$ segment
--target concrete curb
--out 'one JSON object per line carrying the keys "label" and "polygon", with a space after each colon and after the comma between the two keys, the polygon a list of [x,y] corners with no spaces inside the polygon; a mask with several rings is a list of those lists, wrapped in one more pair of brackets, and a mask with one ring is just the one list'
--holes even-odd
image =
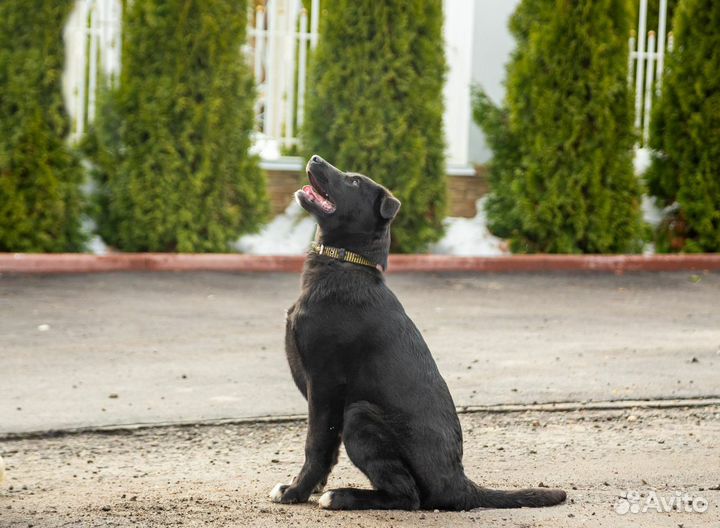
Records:
{"label": "concrete curb", "polygon": [[236,254],[184,254],[162,253],[130,253],[103,255],[75,254],[50,254],[0,253],[0,273],[26,273],[30,274],[81,273],[127,271],[174,271],[263,272],[301,272],[305,256],[263,256]]}
{"label": "concrete curb", "polygon": [[619,273],[639,271],[720,271],[720,254],[670,255],[558,255],[536,254],[493,257],[461,257],[437,255],[393,255],[390,260],[390,269],[395,272],[525,272],[590,271]]}
{"label": "concrete curb", "polygon": [[[583,401],[571,401],[527,404],[501,404],[481,406],[458,406],[455,410],[460,414],[483,413],[494,413],[501,414],[531,412],[571,412],[594,411],[620,411],[627,410],[720,407],[720,397],[709,396],[673,399],[629,400]],[[89,426],[49,430],[41,430],[16,433],[0,433],[0,442],[19,440],[52,438],[84,434],[131,434],[136,431],[158,428],[181,427],[199,427],[229,425],[278,424],[302,422],[307,419],[307,414],[294,414],[290,415],[269,415],[253,417],[223,418],[198,420]]]}
{"label": "concrete curb", "polygon": [[[619,274],[628,272],[697,271],[720,271],[720,254],[636,255],[556,255],[539,254],[492,257],[464,257],[437,255],[391,255],[389,267],[389,272],[541,272],[580,271],[607,272]],[[112,255],[0,253],[0,273],[43,274],[133,271],[167,271],[276,272],[299,273],[302,269],[305,256],[266,256],[235,254],[120,253]]]}

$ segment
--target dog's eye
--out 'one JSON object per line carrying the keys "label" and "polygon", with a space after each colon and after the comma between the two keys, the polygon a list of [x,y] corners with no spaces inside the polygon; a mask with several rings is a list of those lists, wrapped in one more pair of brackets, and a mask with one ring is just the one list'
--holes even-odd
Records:
{"label": "dog's eye", "polygon": [[354,187],[359,187],[359,179],[355,178],[351,180],[351,185],[356,186]]}

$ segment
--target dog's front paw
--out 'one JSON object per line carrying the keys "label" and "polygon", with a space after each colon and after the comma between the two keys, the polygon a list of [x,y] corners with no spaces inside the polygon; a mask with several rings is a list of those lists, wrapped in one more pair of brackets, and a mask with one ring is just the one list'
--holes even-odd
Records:
{"label": "dog's front paw", "polygon": [[307,502],[308,497],[303,497],[298,493],[297,488],[286,484],[277,484],[270,493],[270,497],[273,502],[287,504],[303,502]]}
{"label": "dog's front paw", "polygon": [[282,500],[285,490],[290,486],[287,484],[277,483],[273,488],[269,495],[272,501],[278,503],[282,502]]}

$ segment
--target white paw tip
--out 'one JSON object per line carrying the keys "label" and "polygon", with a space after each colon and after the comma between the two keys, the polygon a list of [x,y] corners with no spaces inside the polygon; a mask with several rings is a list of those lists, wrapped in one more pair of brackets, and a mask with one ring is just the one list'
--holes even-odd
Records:
{"label": "white paw tip", "polygon": [[283,493],[283,488],[287,485],[281,484],[283,483],[279,483],[274,486],[274,487],[270,493],[270,495],[269,495],[273,502],[278,502],[282,499]]}
{"label": "white paw tip", "polygon": [[331,507],[332,501],[333,492],[332,491],[328,491],[322,495],[318,501],[319,506],[322,508],[326,509]]}

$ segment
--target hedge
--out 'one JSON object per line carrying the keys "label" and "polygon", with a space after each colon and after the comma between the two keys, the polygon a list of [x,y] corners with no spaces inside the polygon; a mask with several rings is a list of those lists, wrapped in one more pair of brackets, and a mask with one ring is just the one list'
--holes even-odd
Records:
{"label": "hedge", "polygon": [[248,154],[253,120],[254,89],[252,76],[241,55],[246,36],[247,2],[237,0],[143,0],[126,5],[123,24],[122,73],[117,87],[102,97],[95,129],[86,146],[96,166],[99,232],[107,243],[125,251],[224,252],[240,234],[256,230],[269,212],[265,183],[256,159]]}
{"label": "hedge", "polygon": [[0,251],[37,252],[82,251],[85,240],[81,230],[83,172],[77,156],[65,141],[71,125],[64,109],[61,83],[64,59],[63,24],[74,2],[67,0],[3,0],[0,4]]}
{"label": "hedge", "polygon": [[[524,253],[618,253],[639,251],[643,231],[640,216],[640,187],[633,173],[632,162],[633,133],[630,94],[627,84],[627,39],[630,17],[626,0],[524,0],[511,21],[511,29],[518,39],[518,48],[508,66],[505,109],[495,109],[496,117],[478,118],[490,134],[508,143],[516,152],[506,147],[495,164],[501,163],[501,185],[493,189],[495,203],[506,205],[489,209],[490,228],[501,226],[501,235],[510,236],[512,251]],[[488,100],[476,97],[476,117]]]}
{"label": "hedge", "polygon": [[[490,189],[485,204],[489,230],[498,237],[509,239],[520,229],[521,223],[516,205],[517,201],[512,189],[513,181],[520,174],[521,166],[519,135],[511,130],[507,105],[499,107],[493,102],[480,86],[474,86],[472,95],[473,119],[483,130],[487,144],[494,154],[488,165],[488,174]],[[508,71],[516,71],[516,63],[522,62],[529,48],[529,40],[532,30],[544,21],[543,10],[549,6],[547,0],[525,0],[518,7],[510,19],[509,28],[516,41],[516,47],[512,53],[507,67]],[[525,93],[519,92],[515,97],[522,97]]]}
{"label": "hedge", "polygon": [[646,176],[649,189],[664,205],[676,204],[670,215],[659,227],[656,246],[659,251],[720,252],[720,74],[720,3],[710,0],[682,0],[677,8],[673,24],[675,43],[673,51],[667,58],[661,97],[653,116],[650,145],[656,150],[651,167]]}
{"label": "hedge", "polygon": [[390,188],[402,202],[402,208],[392,227],[392,250],[402,252],[420,252],[442,236],[442,223],[446,210],[446,171],[444,155],[442,90],[445,71],[442,4],[441,0],[377,1],[334,0],[323,7],[319,43],[311,60],[303,137],[306,154],[318,154],[342,169],[364,173]]}

